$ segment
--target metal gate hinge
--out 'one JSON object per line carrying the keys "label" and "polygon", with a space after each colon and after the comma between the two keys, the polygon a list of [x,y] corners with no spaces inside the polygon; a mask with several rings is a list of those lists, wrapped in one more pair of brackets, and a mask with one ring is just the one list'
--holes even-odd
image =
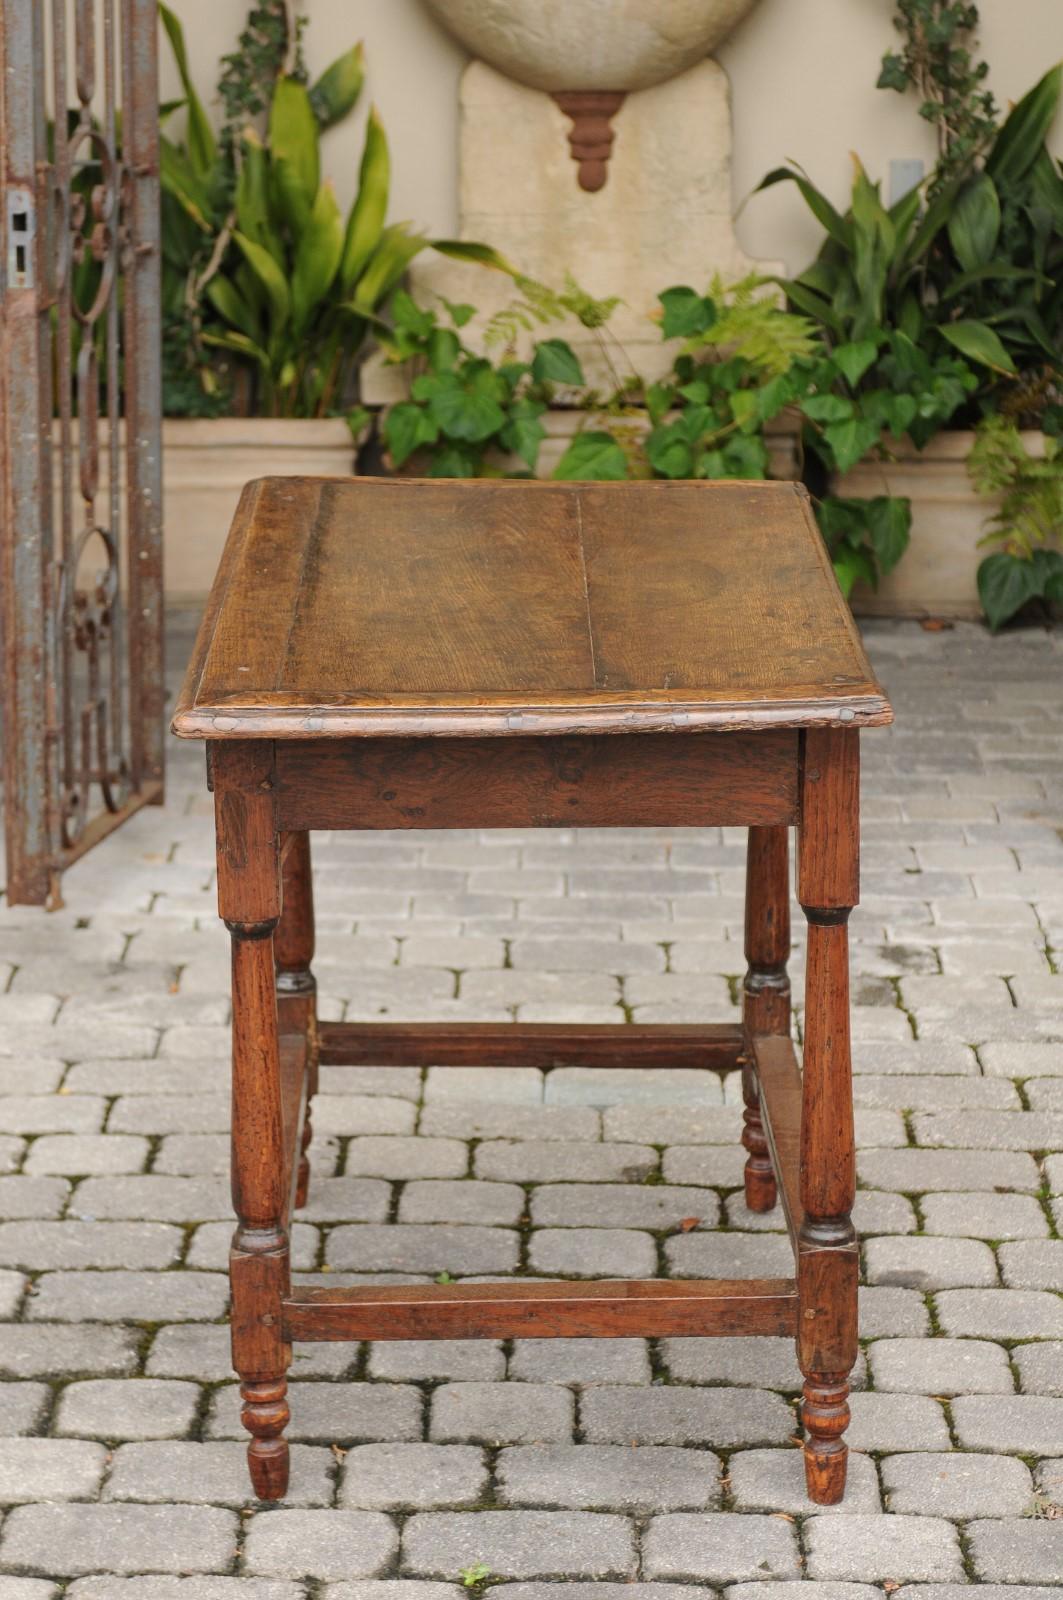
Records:
{"label": "metal gate hinge", "polygon": [[6,222],[7,254],[6,279],[8,288],[31,289],[35,287],[35,269],[36,203],[33,190],[23,187],[12,187],[7,190],[7,211]]}

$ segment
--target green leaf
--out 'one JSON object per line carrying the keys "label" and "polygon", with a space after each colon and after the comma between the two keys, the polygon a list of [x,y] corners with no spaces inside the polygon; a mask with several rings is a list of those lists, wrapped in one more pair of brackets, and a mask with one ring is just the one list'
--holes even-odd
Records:
{"label": "green leaf", "polygon": [[723,452],[726,478],[761,479],[767,476],[769,463],[767,451],[763,438],[760,434],[734,436],[727,442]]}
{"label": "green leaf", "polygon": [[813,214],[831,237],[848,251],[852,244],[852,227],[834,207],[823,193],[819,190],[799,171],[784,166],[768,173],[754,192],[759,192],[780,182],[790,181],[795,183]]}
{"label": "green leaf", "polygon": [[482,442],[502,429],[506,420],[505,415],[497,401],[489,394],[462,383],[454,374],[446,374],[429,401],[429,411],[442,431],[452,439],[475,443]]}
{"label": "green leaf", "polygon": [[618,481],[628,478],[628,463],[623,451],[614,438],[608,432],[588,430],[576,435],[566,450],[552,475],[555,480],[568,481],[594,480],[603,481]]}
{"label": "green leaf", "polygon": [[899,439],[906,433],[917,415],[918,403],[914,396],[907,394],[890,395],[884,407],[889,428],[894,438]]}
{"label": "green leaf", "polygon": [[310,100],[319,128],[323,131],[331,127],[348,115],[356,103],[364,83],[365,71],[365,56],[363,43],[359,42],[335,60],[325,71],[310,90]]}
{"label": "green leaf", "polygon": [[1017,372],[1014,362],[995,331],[985,323],[972,320],[964,320],[955,322],[939,324],[939,330],[943,337],[966,357],[999,372],[1013,375]]}
{"label": "green leaf", "polygon": [[674,399],[674,393],[669,385],[659,382],[648,385],[645,396],[647,408],[651,422],[656,426],[667,412],[673,403]]}
{"label": "green leaf", "polygon": [[411,260],[427,246],[428,240],[422,235],[408,233],[405,224],[394,224],[384,229],[376,249],[356,285],[350,307],[357,313],[371,312],[390,292],[400,280]]}
{"label": "green leaf", "polygon": [[358,192],[348,217],[339,276],[342,291],[346,296],[351,293],[380,242],[387,210],[390,181],[390,161],[386,135],[375,108],[370,108],[360,169]]}
{"label": "green leaf", "polygon": [[875,361],[877,354],[877,344],[875,340],[866,339],[839,345],[833,350],[831,358],[838,367],[851,387],[855,388],[862,377]]}
{"label": "green leaf", "polygon": [[813,421],[827,424],[843,422],[854,416],[855,408],[853,400],[847,397],[828,393],[809,395],[800,401],[800,410]]}
{"label": "green leaf", "polygon": [[439,450],[432,457],[428,475],[433,478],[471,478],[476,476],[477,459],[472,453],[457,446],[450,445]]}
{"label": "green leaf", "polygon": [[331,183],[326,181],[320,186],[307,226],[298,237],[291,284],[291,293],[294,335],[299,338],[328,295],[338,270],[343,245],[343,229],[339,209]]}
{"label": "green leaf", "polygon": [[[527,409],[519,405],[513,411],[500,436],[501,444],[521,457],[530,470],[534,470],[537,462],[541,443],[547,432],[539,420],[543,408]],[[530,408],[535,403],[525,402],[524,405]]]}
{"label": "green leaf", "polygon": [[960,264],[968,274],[985,267],[991,260],[1000,233],[1001,213],[999,195],[992,179],[985,171],[972,176],[962,187],[957,195],[947,223],[948,236]]}
{"label": "green leaf", "polygon": [[243,254],[256,278],[266,291],[271,311],[271,333],[274,337],[281,332],[289,320],[291,309],[291,301],[288,282],[283,272],[267,249],[237,230],[233,234],[234,241]]}
{"label": "green leaf", "polygon": [[476,308],[472,305],[465,303],[454,303],[441,296],[444,305],[455,326],[460,329],[466,325],[475,314]]}
{"label": "green leaf", "polygon": [[271,365],[269,355],[262,347],[242,333],[236,331],[220,334],[205,331],[202,335],[203,342],[213,347],[227,349],[257,362],[265,371],[269,371]]}
{"label": "green leaf", "polygon": [[1032,561],[1013,556],[1004,552],[998,552],[989,556],[979,564],[977,576],[979,596],[990,627],[994,632],[1019,611],[1027,601],[1043,592],[1043,575]]}
{"label": "green leaf", "polygon": [[582,386],[585,381],[580,363],[568,343],[560,339],[547,339],[536,344],[532,362],[532,376],[538,382],[550,381],[570,386]]}
{"label": "green leaf", "polygon": [[320,183],[320,166],[317,122],[305,86],[290,76],[282,75],[275,81],[269,119],[269,144],[280,203],[291,226],[298,232],[305,226],[310,216]]}
{"label": "green leaf", "polygon": [[438,429],[434,421],[422,407],[411,402],[402,402],[393,406],[386,412],[383,424],[384,437],[390,454],[395,465],[400,466],[423,444],[433,443],[438,437]]}
{"label": "green leaf", "polygon": [[364,406],[356,406],[347,411],[344,418],[356,444],[361,445],[368,436],[373,417],[373,413]]}
{"label": "green leaf", "polygon": [[881,430],[876,422],[855,416],[849,420],[829,424],[824,431],[824,439],[832,453],[836,470],[843,474],[863,458],[879,439]]}
{"label": "green leaf", "polygon": [[448,328],[434,328],[428,337],[428,361],[431,370],[437,374],[452,370],[461,355],[461,345],[455,332]]}
{"label": "green leaf", "polygon": [[259,334],[258,322],[253,310],[232,280],[217,273],[206,286],[205,293],[209,302],[223,319],[251,339],[257,341]]}
{"label": "green leaf", "polygon": [[492,247],[476,241],[437,239],[431,241],[432,249],[449,258],[483,266],[493,270],[500,271],[511,277],[517,278],[521,277],[519,270],[498,251]]}
{"label": "green leaf", "polygon": [[282,265],[284,254],[282,244],[271,224],[269,201],[269,164],[267,152],[253,129],[247,128],[242,135],[242,153],[235,194],[236,222],[243,233],[268,249],[278,263]]}
{"label": "green leaf", "polygon": [[646,442],[646,455],[656,475],[671,479],[686,478],[693,476],[694,459],[690,443],[680,421],[667,426],[655,428],[649,435]]}
{"label": "green leaf", "polygon": [[905,498],[886,496],[877,496],[866,501],[866,512],[868,533],[880,573],[889,573],[896,565],[909,545],[911,524],[911,502]]}
{"label": "green leaf", "polygon": [[170,44],[187,103],[187,142],[190,165],[197,178],[205,180],[212,174],[216,160],[216,144],[211,125],[191,79],[182,25],[169,6],[159,3],[159,14]]}
{"label": "green leaf", "polygon": [[716,309],[712,301],[686,286],[677,286],[664,291],[658,297],[663,309],[662,324],[662,335],[665,339],[694,336],[708,330],[716,320]]}
{"label": "green leaf", "polygon": [[1036,160],[1056,113],[1063,81],[1063,67],[1059,63],[1049,70],[1013,108],[1000,130],[986,160],[986,172],[1005,190],[1024,175]]}
{"label": "green leaf", "polygon": [[160,165],[160,185],[202,232],[213,232],[212,206],[208,191],[196,175],[184,153],[166,137],[159,137]]}

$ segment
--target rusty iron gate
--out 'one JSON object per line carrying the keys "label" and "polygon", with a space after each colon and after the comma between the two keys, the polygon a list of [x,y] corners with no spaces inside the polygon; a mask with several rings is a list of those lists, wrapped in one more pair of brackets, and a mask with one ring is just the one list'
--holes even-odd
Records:
{"label": "rusty iron gate", "polygon": [[11,903],[59,904],[61,870],[143,805],[163,800],[163,732],[157,32],[156,0],[0,0],[0,142],[3,148],[0,218],[0,615],[7,896]]}

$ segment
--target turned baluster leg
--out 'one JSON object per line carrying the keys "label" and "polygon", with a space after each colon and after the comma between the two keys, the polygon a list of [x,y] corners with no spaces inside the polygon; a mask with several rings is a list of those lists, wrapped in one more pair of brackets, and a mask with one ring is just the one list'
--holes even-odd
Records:
{"label": "turned baluster leg", "polygon": [[805,998],[800,1187],[804,1215],[798,1238],[798,1358],[805,1381],[802,1416],[806,1432],[805,1460],[808,1494],[818,1504],[836,1504],[844,1494],[848,1451],[843,1436],[849,1421],[848,1379],[857,1355],[858,1244],[850,1216],[855,1196],[855,1159],[850,1048],[848,918],[859,894],[859,778],[858,735],[855,730],[816,729],[804,735],[798,844],[798,894],[808,923]]}
{"label": "turned baluster leg", "polygon": [[288,835],[282,853],[282,910],[274,937],[279,1033],[300,1033],[306,1037],[306,1097],[294,1203],[297,1208],[307,1204],[310,1170],[308,1150],[312,1140],[311,1103],[319,1082],[316,1004],[316,984],[311,968],[314,952],[315,932],[309,833],[299,832]]}
{"label": "turned baluster leg", "polygon": [[746,1207],[755,1212],[769,1212],[777,1202],[777,1187],[762,1120],[759,1092],[751,1046],[752,1038],[758,1034],[790,1034],[790,985],[786,967],[790,952],[790,918],[788,860],[788,829],[783,826],[761,826],[748,829],[745,912],[745,954],[748,965],[743,988],[743,1021],[745,1037],[742,1082],[745,1109],[742,1143],[748,1154],[744,1172]]}
{"label": "turned baluster leg", "polygon": [[286,1375],[292,1352],[282,1333],[281,1302],[290,1285],[273,937],[280,910],[280,887],[273,803],[272,746],[238,741],[218,746],[213,761],[216,816],[220,913],[232,936],[232,1194],[238,1220],[230,1255],[232,1352],[234,1367],[241,1380],[242,1423],[253,1436],[247,1451],[253,1489],[261,1499],[280,1499],[288,1490],[289,1448],[282,1435],[289,1418]]}

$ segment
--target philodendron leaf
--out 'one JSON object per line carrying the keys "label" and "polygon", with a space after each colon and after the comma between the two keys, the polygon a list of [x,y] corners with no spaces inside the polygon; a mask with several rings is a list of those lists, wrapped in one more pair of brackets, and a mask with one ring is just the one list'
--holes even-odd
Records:
{"label": "philodendron leaf", "polygon": [[606,481],[618,481],[628,478],[627,460],[621,447],[609,432],[589,430],[577,435],[571,442],[552,474],[554,480],[573,481],[589,480]]}
{"label": "philodendron leaf", "polygon": [[442,431],[451,439],[472,443],[480,443],[501,430],[505,423],[505,414],[492,396],[480,390],[465,386],[457,379],[448,374],[441,379],[439,386],[429,401],[430,412]]}
{"label": "philodendron leaf", "polygon": [[1012,375],[1016,373],[1015,364],[996,332],[985,323],[974,320],[962,320],[955,322],[939,324],[939,329],[944,338],[966,357],[989,367],[994,370]]}
{"label": "philodendron leaf", "polygon": [[976,174],[965,183],[957,195],[947,223],[947,230],[955,255],[966,272],[976,272],[991,261],[1000,231],[1001,215],[999,196],[992,178],[984,171]]}

